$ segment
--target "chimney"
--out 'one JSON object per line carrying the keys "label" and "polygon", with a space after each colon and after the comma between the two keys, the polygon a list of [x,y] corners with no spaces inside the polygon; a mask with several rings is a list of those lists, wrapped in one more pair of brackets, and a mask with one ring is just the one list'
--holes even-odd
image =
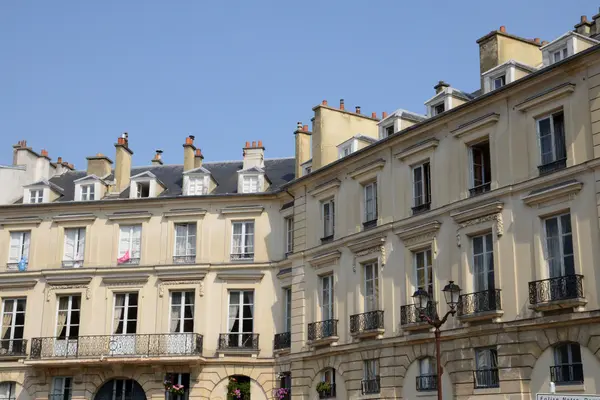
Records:
{"label": "chimney", "polygon": [[388,116],[387,112],[383,111],[385,112],[382,112],[382,119],[388,118],[386,117]]}
{"label": "chimney", "polygon": [[355,109],[355,113],[357,114],[361,114],[361,108],[360,106],[356,106]]}
{"label": "chimney", "polygon": [[194,145],[194,141],[195,137],[193,135],[189,135],[185,140],[185,144],[183,144],[184,150],[184,159],[183,172],[185,172],[194,169],[195,161],[194,162],[195,154],[196,149]]}
{"label": "chimney", "polygon": [[327,106],[328,104],[327,100],[323,100],[322,103],[322,105]]}
{"label": "chimney", "polygon": [[371,118],[376,119],[377,119],[377,114],[376,112],[372,112],[371,117]]}
{"label": "chimney", "polygon": [[500,26],[499,31],[502,33],[506,33],[506,28],[503,24],[503,26]]}
{"label": "chimney", "polygon": [[574,27],[576,32],[582,35],[586,36],[590,36],[592,32],[592,28],[594,24],[590,22],[588,22],[587,16],[583,15],[580,18],[580,23],[576,24]]}
{"label": "chimney", "polygon": [[159,149],[157,149],[154,157],[151,161],[151,162],[153,166],[158,166],[163,165],[162,156],[163,151]]}
{"label": "chimney", "polygon": [[258,145],[254,140],[249,147],[249,142],[246,142],[246,145],[243,150],[243,171],[253,167],[264,168],[264,151],[265,149],[262,144],[262,141],[258,141]]}
{"label": "chimney", "polygon": [[593,24],[592,29],[593,33],[597,35],[600,34],[600,11],[599,13],[593,16],[592,18],[593,20]]}
{"label": "chimney", "polygon": [[120,193],[128,187],[130,186],[131,166],[131,157],[133,153],[131,149],[128,146],[128,134],[125,132],[120,136],[115,144],[116,152],[115,181],[116,185],[116,190]]}
{"label": "chimney", "polygon": [[303,125],[302,122],[297,122],[297,129],[294,133],[295,137],[295,177],[297,178],[303,175],[302,166],[300,165],[309,160],[311,152],[311,132],[309,132],[308,125]]}
{"label": "chimney", "polygon": [[541,39],[539,38],[534,38],[534,42],[537,44],[540,44],[541,46]]}
{"label": "chimney", "polygon": [[[94,156],[87,157],[87,175],[95,175],[101,178],[104,178],[111,174],[113,161],[106,156],[100,153],[98,153]],[[69,164],[65,163],[64,166],[69,167]]]}
{"label": "chimney", "polygon": [[199,148],[195,150],[194,163],[194,168],[198,168],[202,167],[203,161],[204,158],[200,149]]}
{"label": "chimney", "polygon": [[340,104],[339,108],[340,110],[344,110],[345,109],[344,104],[344,99],[340,99]]}
{"label": "chimney", "polygon": [[447,83],[443,81],[439,81],[437,85],[434,86],[434,88],[436,92],[436,94],[441,92],[446,88],[450,87],[451,86]]}
{"label": "chimney", "polygon": [[53,176],[59,176],[66,172],[68,170],[67,169],[64,164],[63,161],[62,157],[59,156],[56,161],[55,164],[55,168]]}

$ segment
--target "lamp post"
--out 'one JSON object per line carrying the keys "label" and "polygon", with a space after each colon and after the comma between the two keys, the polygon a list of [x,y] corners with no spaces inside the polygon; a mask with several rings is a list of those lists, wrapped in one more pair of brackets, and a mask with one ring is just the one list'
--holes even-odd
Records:
{"label": "lamp post", "polygon": [[443,290],[446,302],[450,310],[440,319],[436,310],[431,316],[427,315],[426,311],[431,301],[429,293],[422,288],[418,288],[412,296],[415,300],[415,305],[420,314],[420,318],[426,321],[427,323],[435,328],[436,357],[437,371],[437,396],[438,400],[442,400],[442,370],[441,361],[440,328],[447,320],[450,315],[455,315],[460,296],[461,288],[450,280]]}

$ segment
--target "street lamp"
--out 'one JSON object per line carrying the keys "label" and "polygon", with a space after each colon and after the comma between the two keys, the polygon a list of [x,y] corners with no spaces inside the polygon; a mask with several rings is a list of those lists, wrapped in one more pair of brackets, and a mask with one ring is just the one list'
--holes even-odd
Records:
{"label": "street lamp", "polygon": [[437,371],[437,396],[438,400],[442,400],[442,368],[441,363],[440,332],[440,328],[447,320],[450,315],[455,315],[460,296],[461,288],[451,280],[442,290],[449,310],[441,320],[436,311],[432,313],[426,313],[431,304],[430,294],[422,288],[418,288],[412,296],[415,300],[415,306],[420,314],[420,318],[435,328],[436,357]]}

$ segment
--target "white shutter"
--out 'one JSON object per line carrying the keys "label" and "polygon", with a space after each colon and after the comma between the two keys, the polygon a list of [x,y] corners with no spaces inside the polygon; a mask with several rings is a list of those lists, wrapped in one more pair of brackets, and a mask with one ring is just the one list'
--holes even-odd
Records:
{"label": "white shutter", "polygon": [[24,236],[23,241],[23,251],[21,255],[21,257],[24,257],[28,262],[29,260],[29,256],[30,236],[30,232],[24,232],[23,235]]}
{"label": "white shutter", "polygon": [[65,231],[64,252],[63,261],[73,261],[75,258],[75,246],[77,230],[75,229],[66,229]]}
{"label": "white shutter", "polygon": [[78,242],[77,251],[75,255],[75,259],[78,260],[84,260],[85,242],[86,236],[86,232],[85,228],[81,228],[77,230],[79,235],[78,240]]}
{"label": "white shutter", "polygon": [[15,263],[19,262],[21,254],[21,232],[11,232],[10,237],[10,246],[9,263]]}
{"label": "white shutter", "polygon": [[140,258],[141,250],[141,233],[142,227],[139,225],[137,225],[132,227],[132,245],[131,258]]}
{"label": "white shutter", "polygon": [[[130,239],[131,241],[130,231],[131,227],[129,226],[121,226],[120,229],[119,250],[118,254],[118,258],[122,257],[130,248]],[[130,257],[132,257],[131,255],[130,253]]]}

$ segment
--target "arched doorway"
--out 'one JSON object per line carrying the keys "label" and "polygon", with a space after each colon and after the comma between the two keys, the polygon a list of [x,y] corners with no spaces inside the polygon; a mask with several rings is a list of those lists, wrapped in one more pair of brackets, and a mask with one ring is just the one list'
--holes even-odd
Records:
{"label": "arched doorway", "polygon": [[146,400],[146,396],[144,391],[140,384],[136,381],[131,379],[112,379],[112,380],[105,382],[97,392],[93,400]]}

